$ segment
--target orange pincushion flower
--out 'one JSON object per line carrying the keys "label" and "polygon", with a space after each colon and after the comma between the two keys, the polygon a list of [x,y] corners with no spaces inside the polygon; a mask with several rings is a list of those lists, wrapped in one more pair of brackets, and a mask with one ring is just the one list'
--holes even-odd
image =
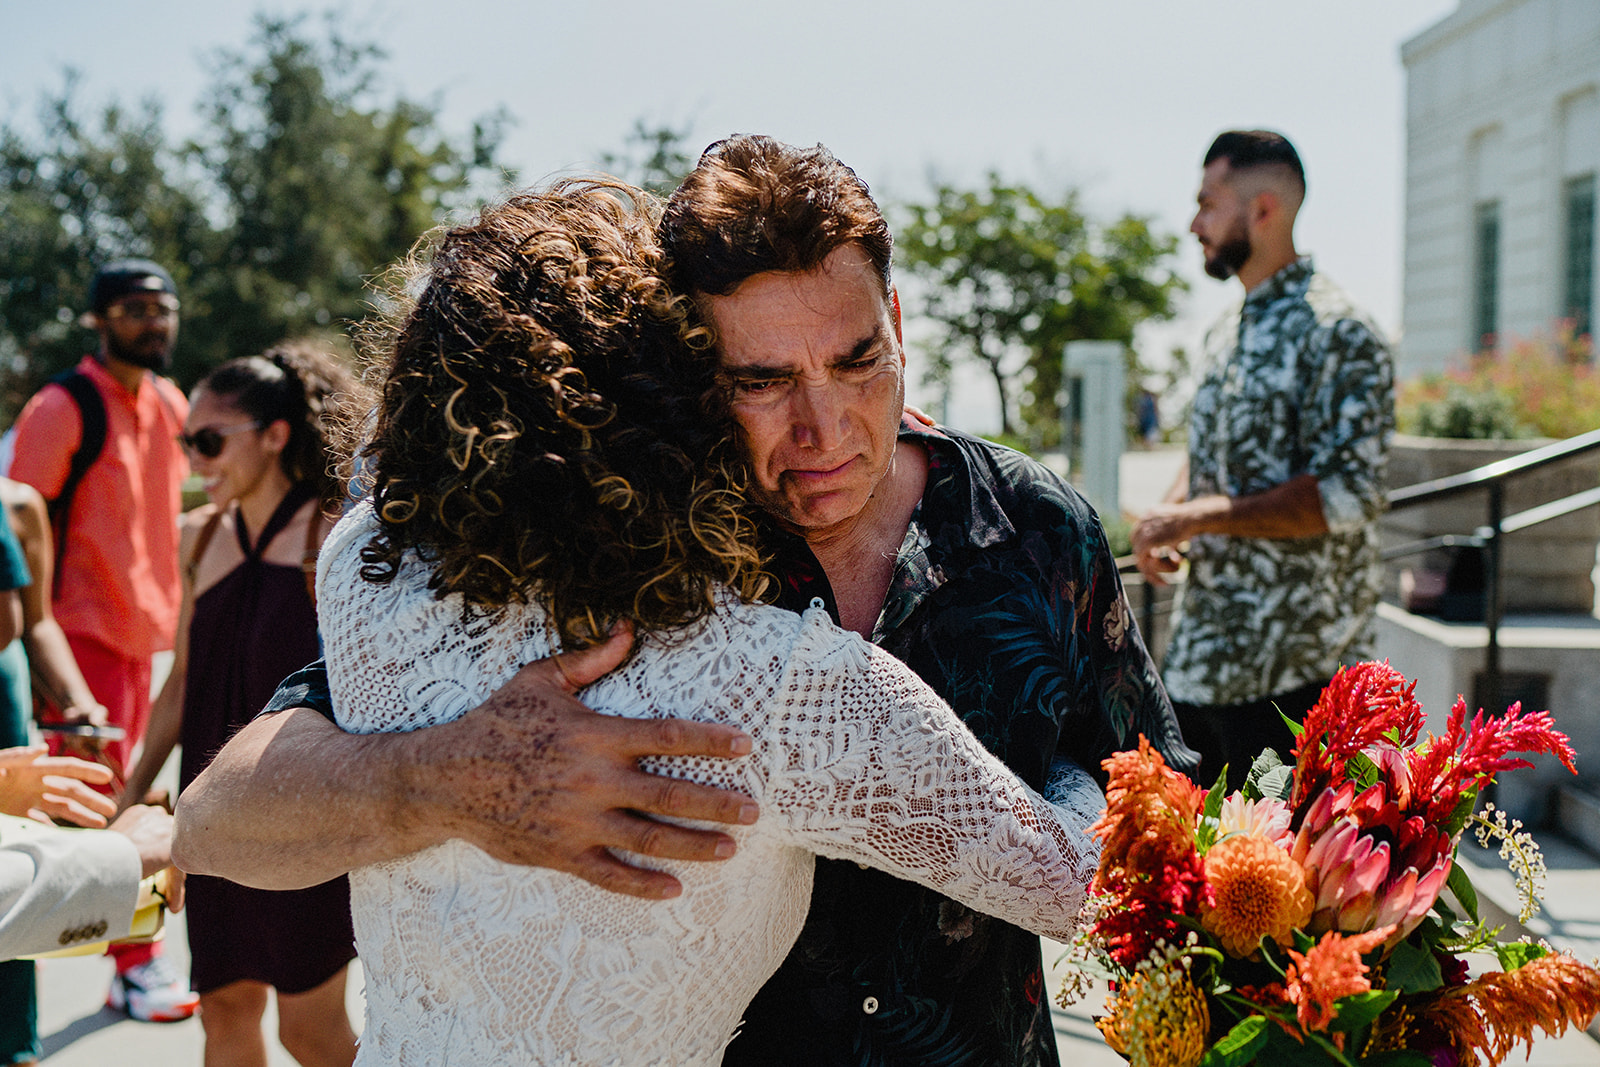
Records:
{"label": "orange pincushion flower", "polygon": [[1182,967],[1167,966],[1135,971],[1122,985],[1110,1003],[1110,1015],[1095,1021],[1110,1048],[1129,1060],[1130,1067],[1195,1067],[1206,1054],[1210,1017],[1206,998]]}
{"label": "orange pincushion flower", "polygon": [[1269,937],[1282,946],[1292,943],[1292,931],[1309,920],[1314,902],[1307,887],[1303,870],[1282,847],[1265,837],[1253,834],[1232,836],[1217,843],[1204,856],[1206,880],[1213,892],[1213,902],[1201,908],[1202,927],[1219,939],[1227,953],[1240,958],[1255,955],[1262,937]]}
{"label": "orange pincushion flower", "polygon": [[1307,1032],[1325,1030],[1336,1018],[1335,1002],[1340,998],[1367,992],[1371,989],[1368,970],[1360,957],[1383,943],[1394,929],[1392,925],[1364,933],[1347,936],[1334,932],[1327,933],[1304,955],[1290,948],[1291,964],[1287,972],[1285,983],[1287,999],[1296,1005],[1296,1017]]}

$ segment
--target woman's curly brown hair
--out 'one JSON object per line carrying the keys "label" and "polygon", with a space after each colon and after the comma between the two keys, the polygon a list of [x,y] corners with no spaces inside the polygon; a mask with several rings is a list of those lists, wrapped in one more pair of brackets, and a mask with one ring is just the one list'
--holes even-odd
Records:
{"label": "woman's curly brown hair", "polygon": [[519,194],[414,249],[409,272],[414,299],[395,330],[374,430],[363,455],[381,530],[363,550],[363,577],[378,583],[394,578],[406,550],[415,550],[432,568],[429,585],[440,596],[461,594],[468,608],[491,612],[513,602],[539,601],[568,647],[596,643],[622,618],[649,632],[678,628],[708,614],[719,583],[752,600],[764,585],[731,425],[715,400],[715,357],[687,325],[687,301],[668,290],[654,226],[659,209],[649,195],[617,182],[566,180],[543,192]]}

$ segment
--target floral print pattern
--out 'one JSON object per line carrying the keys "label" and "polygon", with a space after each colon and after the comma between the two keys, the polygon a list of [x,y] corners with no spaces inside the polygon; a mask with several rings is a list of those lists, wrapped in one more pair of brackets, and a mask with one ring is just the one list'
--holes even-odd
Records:
{"label": "floral print pattern", "polygon": [[1329,532],[1320,536],[1278,540],[1205,534],[1190,539],[1188,581],[1182,590],[1164,665],[1164,680],[1174,701],[1200,705],[1246,704],[1331,678],[1339,666],[1371,658],[1374,620],[1381,579],[1375,521],[1385,504],[1387,448],[1394,429],[1392,360],[1381,333],[1304,257],[1261,284],[1206,334],[1202,378],[1193,403],[1189,447],[1189,496],[1255,494],[1307,473],[1316,477]]}

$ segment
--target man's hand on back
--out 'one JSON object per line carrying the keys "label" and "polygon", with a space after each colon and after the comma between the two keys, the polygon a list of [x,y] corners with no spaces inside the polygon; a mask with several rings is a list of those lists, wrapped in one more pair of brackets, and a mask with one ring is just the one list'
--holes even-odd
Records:
{"label": "man's hand on back", "polygon": [[608,890],[646,897],[675,896],[682,888],[672,876],[627,865],[607,851],[613,847],[664,859],[711,860],[731,857],[735,844],[729,835],[674,826],[648,817],[654,815],[745,824],[755,821],[757,805],[747,797],[641,771],[636,762],[643,756],[700,755],[735,757],[750,753],[751,739],[733,727],[680,720],[643,720],[595,714],[573,695],[622,663],[632,644],[631,631],[620,631],[603,645],[530,663],[485,702],[460,720],[413,733],[415,759],[405,774],[402,809],[426,836],[461,837],[503,861],[567,871]]}
{"label": "man's hand on back", "polygon": [[175,855],[184,869],[267,889],[303,889],[369,864],[394,860],[453,838],[469,841],[500,860],[566,871],[605,889],[652,899],[678,895],[682,885],[670,874],[630,866],[608,851],[617,848],[661,859],[714,860],[732,855],[734,840],[725,833],[672,826],[652,816],[742,824],[754,822],[757,806],[748,796],[642,772],[637,763],[644,756],[738,757],[749,753],[752,739],[734,727],[711,723],[604,716],[588,709],[573,695],[626,659],[632,634],[620,633],[602,645],[529,664],[478,707],[455,721],[406,733],[348,734],[310,707],[261,716],[234,735],[178,801]]}

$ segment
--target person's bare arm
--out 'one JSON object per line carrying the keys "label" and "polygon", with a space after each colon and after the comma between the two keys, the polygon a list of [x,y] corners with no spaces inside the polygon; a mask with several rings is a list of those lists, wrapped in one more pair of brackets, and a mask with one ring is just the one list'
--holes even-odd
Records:
{"label": "person's bare arm", "polygon": [[1267,539],[1290,539],[1317,535],[1329,531],[1315,477],[1304,473],[1260,493],[1234,497],[1211,495],[1156,505],[1139,520],[1131,534],[1132,547],[1141,573],[1154,584],[1164,584],[1163,575],[1177,568],[1175,548],[1193,535],[1208,533]]}
{"label": "person's bare arm", "polygon": [[406,855],[452,838],[467,840],[503,861],[565,870],[603,888],[640,897],[667,898],[682,892],[677,878],[627,865],[607,851],[616,848],[667,859],[714,860],[733,855],[731,836],[658,823],[651,815],[734,823],[753,823],[757,806],[746,796],[642,772],[636,762],[645,755],[741,756],[750,752],[751,738],[731,726],[677,720],[640,720],[598,715],[572,695],[622,662],[632,638],[621,634],[604,645],[531,663],[480,706],[458,720],[408,733],[347,735],[314,710],[301,708],[259,718],[236,735],[179,799],[174,856],[180,868],[269,889],[303,888],[369,864]]}
{"label": "person's bare arm", "polygon": [[20,595],[17,589],[0,591],[0,649],[8,645],[23,633],[23,614]]}
{"label": "person's bare arm", "polygon": [[32,671],[42,682],[47,696],[60,707],[67,722],[82,721],[105,725],[106,711],[95,699],[77,665],[65,635],[50,606],[54,573],[54,553],[47,509],[43,497],[31,485],[0,478],[0,500],[4,500],[12,526],[22,546],[34,581],[20,592],[23,620],[22,636]]}
{"label": "person's bare arm", "polygon": [[[194,603],[197,593],[192,576],[185,573],[178,624],[174,639],[173,659],[161,689],[153,702],[138,762],[127,775],[119,805],[119,811],[144,802],[157,777],[181,738],[187,679],[187,662]],[[186,571],[192,565],[198,539],[209,511],[189,512],[183,520],[178,559],[185,562]]]}

